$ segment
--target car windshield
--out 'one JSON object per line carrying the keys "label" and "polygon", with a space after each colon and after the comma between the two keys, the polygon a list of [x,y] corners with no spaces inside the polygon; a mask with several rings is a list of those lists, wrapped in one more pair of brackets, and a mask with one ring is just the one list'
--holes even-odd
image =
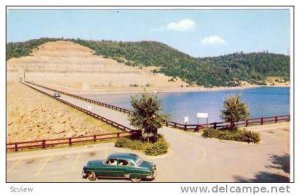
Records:
{"label": "car windshield", "polygon": [[143,160],[143,159],[139,157],[136,159],[136,163],[138,166],[142,164]]}

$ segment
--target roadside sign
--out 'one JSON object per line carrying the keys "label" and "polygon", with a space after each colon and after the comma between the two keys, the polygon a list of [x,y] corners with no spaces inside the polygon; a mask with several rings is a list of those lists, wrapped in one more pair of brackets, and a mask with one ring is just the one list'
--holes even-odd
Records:
{"label": "roadside sign", "polygon": [[208,113],[197,113],[197,118],[208,118]]}
{"label": "roadside sign", "polygon": [[184,117],[184,123],[188,123],[189,119],[188,117]]}

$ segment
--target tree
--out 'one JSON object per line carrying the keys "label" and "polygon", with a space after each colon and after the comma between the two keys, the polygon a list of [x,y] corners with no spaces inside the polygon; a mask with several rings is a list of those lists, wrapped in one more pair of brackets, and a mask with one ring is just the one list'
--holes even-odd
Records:
{"label": "tree", "polygon": [[158,137],[157,130],[162,127],[162,126],[164,122],[167,118],[167,116],[161,113],[162,109],[160,100],[158,99],[157,95],[151,94],[144,92],[140,97],[138,96],[132,96],[131,99],[131,104],[134,109],[134,110],[133,114],[129,116],[130,124],[133,126],[142,130],[142,138],[143,140],[152,141],[156,141]]}
{"label": "tree", "polygon": [[230,96],[224,101],[223,106],[223,107],[221,110],[221,117],[224,121],[229,122],[230,122],[231,126],[231,130],[237,129],[236,128],[234,123],[242,120],[246,120],[250,114],[249,111],[247,104],[241,101],[239,95],[232,95],[234,96]]}

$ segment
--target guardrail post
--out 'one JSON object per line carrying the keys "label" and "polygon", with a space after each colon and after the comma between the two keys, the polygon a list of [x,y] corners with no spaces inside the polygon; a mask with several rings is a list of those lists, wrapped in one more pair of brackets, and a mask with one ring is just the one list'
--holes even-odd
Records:
{"label": "guardrail post", "polygon": [[93,139],[95,143],[97,139],[96,140],[96,135],[95,136],[94,134]]}
{"label": "guardrail post", "polygon": [[13,144],[15,145],[15,150],[17,153],[18,149],[18,144],[17,143]]}
{"label": "guardrail post", "polygon": [[260,124],[263,125],[264,121],[262,120],[265,118],[261,118],[260,120]]}
{"label": "guardrail post", "polygon": [[216,129],[216,127],[217,123],[213,123],[213,128]]}
{"label": "guardrail post", "polygon": [[276,115],[275,119],[275,123],[279,122],[278,121],[278,117]]}
{"label": "guardrail post", "polygon": [[69,140],[69,144],[71,147],[72,143],[72,138],[67,139]]}
{"label": "guardrail post", "polygon": [[166,123],[166,127],[168,127],[168,120]]}
{"label": "guardrail post", "polygon": [[250,121],[246,120],[246,122],[245,126],[247,127],[249,125],[248,122]]}
{"label": "guardrail post", "polygon": [[117,133],[117,138],[121,137],[120,136],[120,133]]}
{"label": "guardrail post", "polygon": [[46,148],[46,140],[42,140],[42,148]]}
{"label": "guardrail post", "polygon": [[195,131],[197,131],[198,133],[199,129],[199,125],[197,125],[195,129]]}
{"label": "guardrail post", "polygon": [[184,129],[186,132],[187,128],[187,125],[184,125]]}

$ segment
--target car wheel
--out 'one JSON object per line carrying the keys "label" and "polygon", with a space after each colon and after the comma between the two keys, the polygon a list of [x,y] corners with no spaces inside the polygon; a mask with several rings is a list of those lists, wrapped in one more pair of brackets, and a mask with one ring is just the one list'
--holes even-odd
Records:
{"label": "car wheel", "polygon": [[130,180],[133,182],[140,182],[141,180],[141,178],[135,177],[130,177]]}
{"label": "car wheel", "polygon": [[152,175],[152,176],[151,180],[155,180],[156,174],[157,176],[157,171],[155,171]]}
{"label": "car wheel", "polygon": [[89,172],[87,176],[87,178],[91,181],[95,181],[97,177],[96,176],[95,172]]}

